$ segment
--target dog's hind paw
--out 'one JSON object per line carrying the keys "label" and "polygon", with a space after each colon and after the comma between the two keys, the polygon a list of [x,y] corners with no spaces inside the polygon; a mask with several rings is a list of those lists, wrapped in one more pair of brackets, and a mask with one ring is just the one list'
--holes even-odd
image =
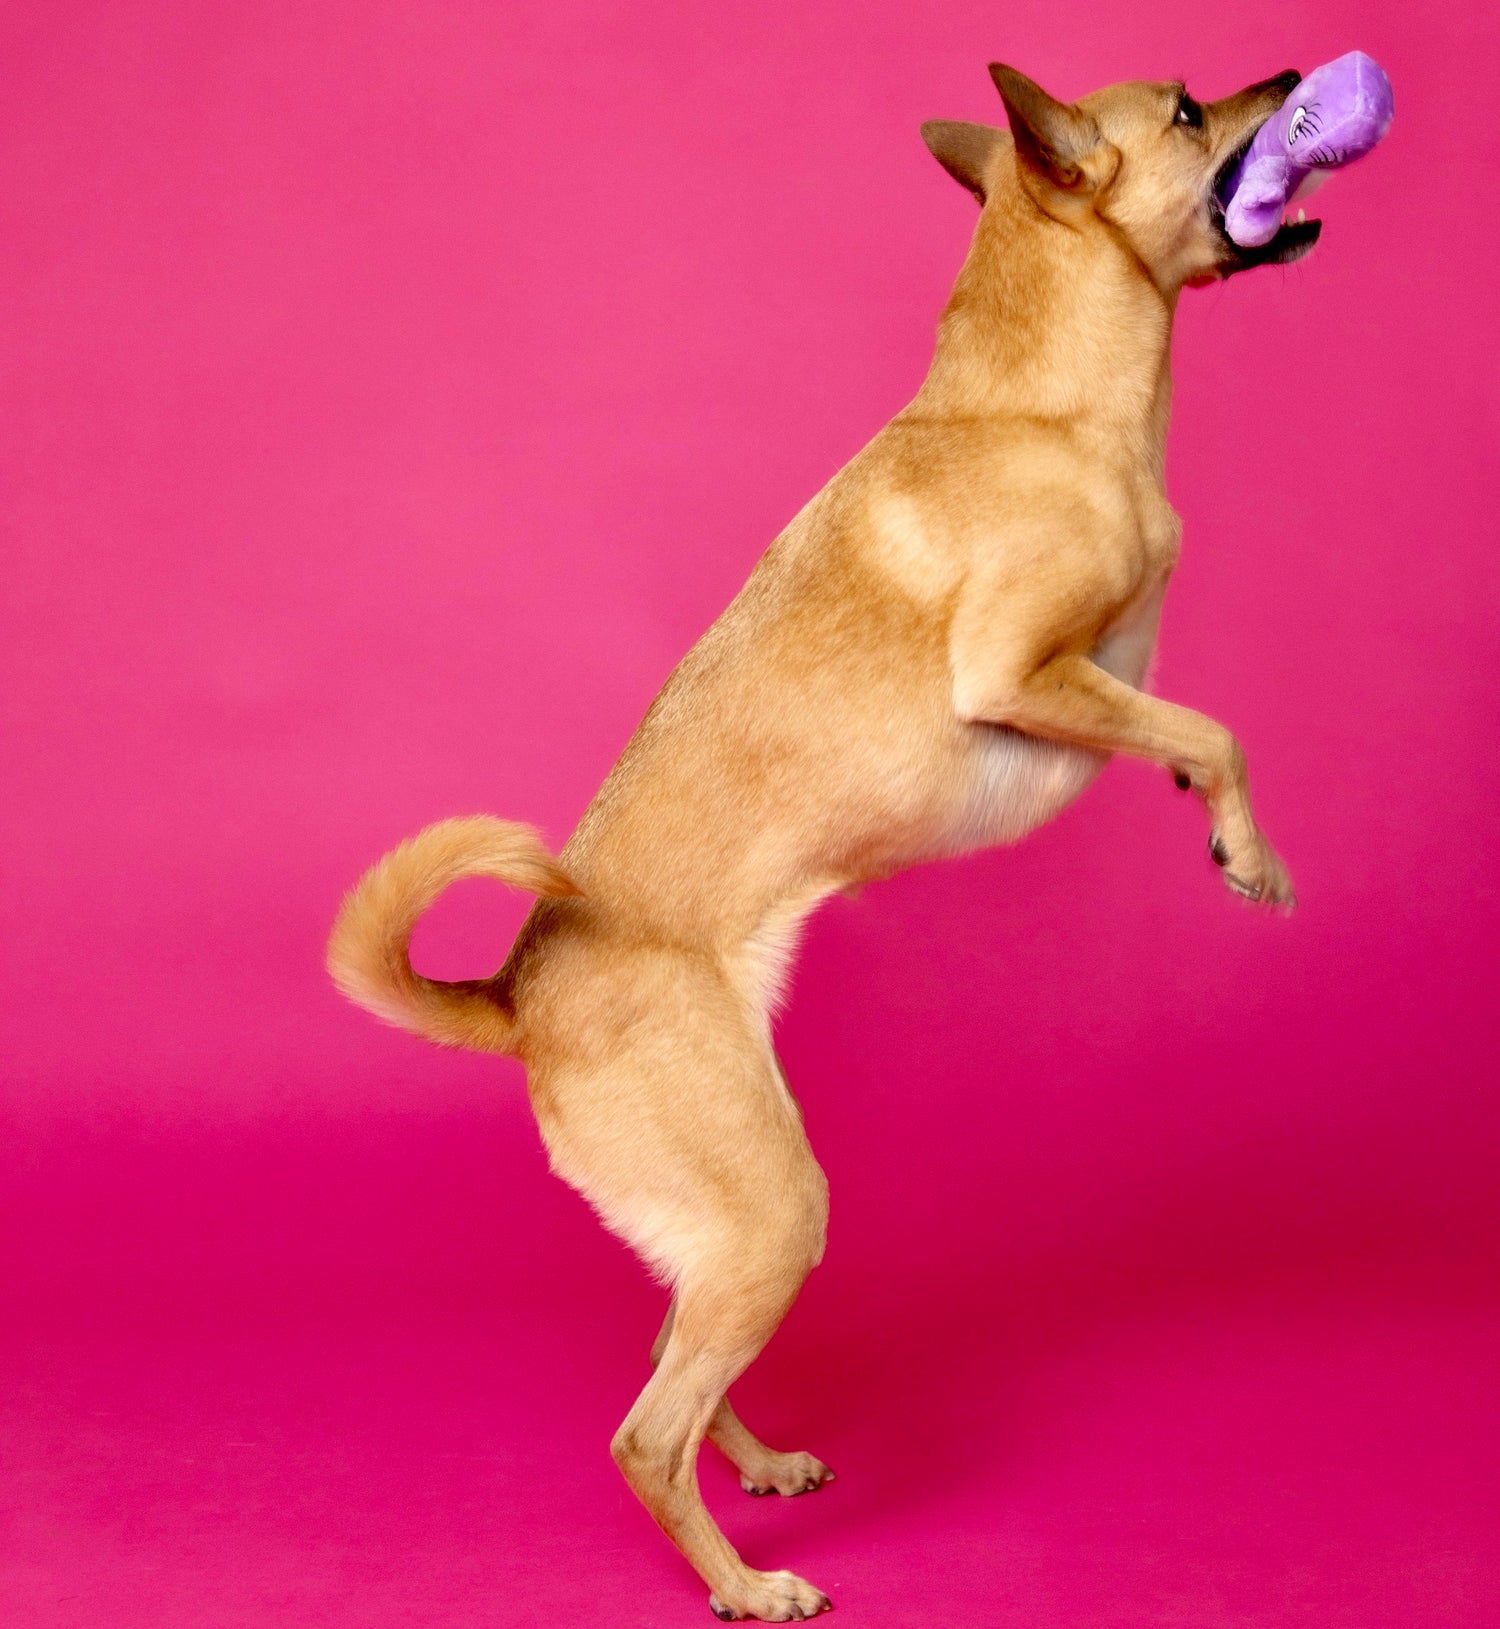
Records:
{"label": "dog's hind paw", "polygon": [[833,1471],[821,1461],[806,1452],[778,1453],[768,1451],[764,1459],[741,1468],[741,1489],[754,1496],[764,1496],[774,1492],[786,1496],[794,1496],[813,1491],[836,1478]]}
{"label": "dog's hind paw", "polygon": [[817,1588],[788,1571],[764,1573],[747,1571],[743,1584],[725,1592],[725,1599],[716,1593],[710,1596],[710,1607],[716,1617],[725,1622],[753,1619],[771,1622],[803,1621],[832,1609],[832,1601]]}

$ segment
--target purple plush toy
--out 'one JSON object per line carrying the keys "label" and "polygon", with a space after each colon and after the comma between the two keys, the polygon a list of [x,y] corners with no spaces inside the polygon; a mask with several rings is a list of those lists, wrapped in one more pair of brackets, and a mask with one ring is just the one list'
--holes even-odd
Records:
{"label": "purple plush toy", "polygon": [[1257,133],[1220,192],[1228,237],[1243,247],[1263,246],[1275,236],[1287,205],[1322,184],[1328,170],[1348,164],[1371,150],[1385,135],[1393,117],[1393,97],[1388,77],[1370,57],[1353,51],[1315,70],[1300,82],[1277,113]]}

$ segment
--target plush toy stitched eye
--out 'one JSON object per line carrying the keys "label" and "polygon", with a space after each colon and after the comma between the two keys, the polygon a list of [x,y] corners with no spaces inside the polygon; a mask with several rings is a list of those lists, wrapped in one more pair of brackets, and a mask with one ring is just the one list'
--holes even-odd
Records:
{"label": "plush toy stitched eye", "polygon": [[1289,123],[1286,138],[1289,145],[1295,144],[1307,120],[1307,108],[1299,106],[1295,110]]}
{"label": "plush toy stitched eye", "polygon": [[1184,92],[1178,106],[1175,121],[1178,125],[1196,129],[1201,128],[1203,123],[1203,108],[1193,98]]}

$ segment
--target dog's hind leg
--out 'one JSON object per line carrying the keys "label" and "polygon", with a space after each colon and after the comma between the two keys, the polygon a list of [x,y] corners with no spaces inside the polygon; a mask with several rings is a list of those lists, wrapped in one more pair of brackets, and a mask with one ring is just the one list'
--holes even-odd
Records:
{"label": "dog's hind leg", "polygon": [[[706,1432],[709,1441],[738,1469],[743,1491],[759,1496],[775,1492],[787,1497],[813,1491],[835,1478],[831,1468],[807,1452],[782,1452],[772,1449],[758,1439],[739,1418],[726,1395],[715,1410]],[[677,1305],[675,1295],[651,1350],[652,1369],[658,1366],[666,1349],[674,1324]]]}
{"label": "dog's hind leg", "polygon": [[[612,1453],[637,1496],[710,1587],[712,1609],[722,1620],[800,1621],[827,1609],[830,1603],[819,1589],[788,1572],[761,1572],[746,1566],[704,1508],[696,1478],[697,1452],[731,1382],[743,1372],[775,1330],[821,1250],[821,1217],[804,1212],[801,1217],[767,1216],[718,1234],[715,1251],[700,1257],[679,1283],[673,1326],[656,1370],[613,1440]],[[822,1183],[809,1153],[807,1162]]]}
{"label": "dog's hind leg", "polygon": [[698,1451],[730,1387],[767,1343],[824,1250],[828,1186],[806,1140],[801,1116],[740,993],[709,956],[642,948],[573,972],[554,1016],[534,994],[526,1011],[534,1056],[566,1059],[565,1067],[528,1066],[532,1100],[552,1164],[677,1291],[673,1321],[654,1373],[615,1436],[611,1451],[635,1494],[707,1584],[719,1617],[791,1621],[812,1617],[830,1604],[818,1589],[787,1572],[760,1572],[745,1565],[703,1506],[696,1473]]}

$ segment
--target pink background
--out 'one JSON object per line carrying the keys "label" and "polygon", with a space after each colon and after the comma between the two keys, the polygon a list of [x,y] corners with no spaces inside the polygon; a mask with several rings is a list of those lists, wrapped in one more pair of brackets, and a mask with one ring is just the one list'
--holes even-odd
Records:
{"label": "pink background", "polygon": [[[840,1481],[811,1500],[750,1502],[705,1455],[705,1492],[752,1563],[806,1571],[856,1624],[1491,1627],[1500,1620],[1497,1481],[1496,708],[1494,137],[1471,106],[1500,66],[1489,8],[1359,4],[658,4],[115,4],[14,7],[3,27],[3,625],[5,969],[0,1618],[35,1628],[706,1623],[704,1592],[625,1492],[605,1445],[644,1376],[661,1295],[545,1167],[514,1065],[425,1049],[339,1004],[320,967],[339,892],[392,841],[443,814],[490,809],[564,837],[662,680],[787,518],[916,388],[973,213],[916,137],[923,117],[999,118],[983,64],[1003,56],[1066,95],[1124,76],[1185,77],[1203,97],[1360,46],[1392,73],[1399,115],[1387,147],[1317,200],[1328,229],[1312,260],[1183,300],[1169,481],[1187,536],[1162,643],[1161,688],[1228,721],[1247,743],[1261,817],[1291,865],[1303,905],[1290,924],[1239,907],[1210,869],[1201,813],[1157,772],[1117,764],[1075,810],[1020,848],[907,875],[815,920],[780,1044],[834,1189],[830,1256],[739,1398],[764,1435],[827,1456]],[[478,975],[498,964],[524,903],[478,883],[443,902],[418,935],[426,971]]]}

